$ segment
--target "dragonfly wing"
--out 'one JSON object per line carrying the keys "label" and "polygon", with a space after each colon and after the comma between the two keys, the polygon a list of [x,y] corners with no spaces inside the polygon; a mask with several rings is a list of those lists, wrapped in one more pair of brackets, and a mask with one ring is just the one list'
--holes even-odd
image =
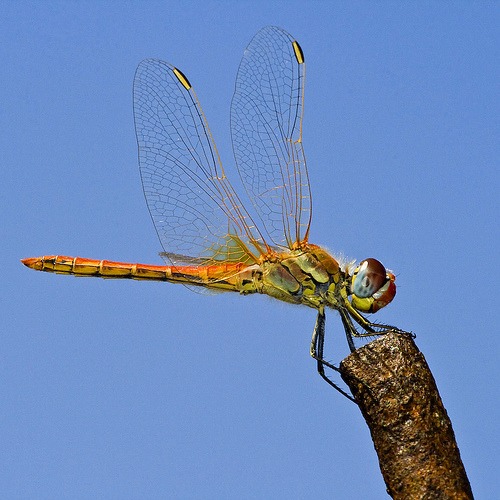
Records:
{"label": "dragonfly wing", "polygon": [[148,59],[139,64],[134,81],[134,117],[139,150],[140,169],[145,198],[165,254],[174,265],[191,264],[208,265],[223,262],[253,262],[264,246],[260,236],[225,175],[207,122],[195,93],[188,80],[178,69],[163,61]]}
{"label": "dragonfly wing", "polygon": [[305,70],[304,58],[299,45],[287,32],[275,27],[265,27],[256,34],[246,49],[239,68],[231,109],[231,128],[234,154],[241,178],[271,242],[275,245],[291,247],[296,243],[307,240],[311,216],[311,195],[302,142],[302,128]]}

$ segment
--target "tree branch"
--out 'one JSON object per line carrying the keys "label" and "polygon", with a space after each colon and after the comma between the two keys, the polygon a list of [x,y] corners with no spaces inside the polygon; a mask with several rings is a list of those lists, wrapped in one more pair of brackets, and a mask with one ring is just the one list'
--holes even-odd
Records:
{"label": "tree branch", "polygon": [[473,499],[472,491],[459,453],[451,423],[439,395],[435,381],[423,355],[418,349],[410,335],[389,333],[360,348],[346,358],[340,365],[341,376],[351,390],[369,427],[388,492],[395,499]]}

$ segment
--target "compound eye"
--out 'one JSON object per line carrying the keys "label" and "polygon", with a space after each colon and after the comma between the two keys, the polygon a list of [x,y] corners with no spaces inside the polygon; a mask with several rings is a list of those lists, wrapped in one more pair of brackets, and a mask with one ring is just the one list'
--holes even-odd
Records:
{"label": "compound eye", "polygon": [[352,283],[352,290],[353,294],[360,298],[365,298],[373,296],[386,282],[388,278],[385,267],[377,260],[373,258],[368,258],[360,263],[360,264],[353,274]]}

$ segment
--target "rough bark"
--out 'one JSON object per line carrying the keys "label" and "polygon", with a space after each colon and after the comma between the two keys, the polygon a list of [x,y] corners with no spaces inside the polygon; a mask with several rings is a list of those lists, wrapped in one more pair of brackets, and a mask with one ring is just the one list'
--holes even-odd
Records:
{"label": "rough bark", "polygon": [[473,499],[472,491],[459,453],[451,423],[438,392],[435,381],[423,355],[418,349],[410,335],[388,334],[353,352],[340,365],[341,374],[357,401],[370,430],[388,492],[394,499]]}

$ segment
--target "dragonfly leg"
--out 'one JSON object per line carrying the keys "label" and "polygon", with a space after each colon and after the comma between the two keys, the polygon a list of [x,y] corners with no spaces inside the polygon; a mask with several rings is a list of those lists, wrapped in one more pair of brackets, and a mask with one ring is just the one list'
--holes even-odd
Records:
{"label": "dragonfly leg", "polygon": [[328,362],[323,359],[325,331],[325,323],[326,319],[323,308],[318,311],[316,323],[314,328],[311,342],[310,351],[311,356],[317,361],[317,370],[321,377],[330,385],[347,398],[357,404],[354,398],[331,380],[329,379],[324,370],[325,366],[333,370],[338,372],[339,368]]}
{"label": "dragonfly leg", "polygon": [[[392,332],[414,335],[409,332],[402,330],[397,327],[390,325],[375,323],[371,322],[367,319],[359,312],[353,308],[349,301],[346,301],[346,311],[343,312],[350,317],[349,322],[352,326],[351,332],[353,336],[360,337],[368,337],[377,335],[381,335]],[[359,325],[360,325],[365,332],[361,333],[355,329],[352,323],[351,318]]]}
{"label": "dragonfly leg", "polygon": [[366,331],[364,333],[358,332],[353,326],[353,330],[352,334],[357,337],[368,337],[382,335],[389,333],[410,334],[414,339],[415,335],[413,333],[404,331],[397,327],[390,325],[375,323],[370,322],[363,317],[364,322],[360,322],[354,317],[355,321]]}
{"label": "dragonfly leg", "polygon": [[[339,309],[339,311],[344,327],[349,347],[352,353],[356,350],[353,337],[370,337],[382,335],[392,332],[402,334],[408,334],[415,338],[415,335],[390,325],[375,323],[369,321],[357,311],[352,308],[348,308],[344,309]],[[365,331],[361,332],[354,326],[353,320]]]}
{"label": "dragonfly leg", "polygon": [[351,352],[354,352],[356,349],[353,338],[355,335],[356,337],[360,336],[355,328],[349,315],[344,309],[339,310],[341,318],[344,328],[348,345]]}

